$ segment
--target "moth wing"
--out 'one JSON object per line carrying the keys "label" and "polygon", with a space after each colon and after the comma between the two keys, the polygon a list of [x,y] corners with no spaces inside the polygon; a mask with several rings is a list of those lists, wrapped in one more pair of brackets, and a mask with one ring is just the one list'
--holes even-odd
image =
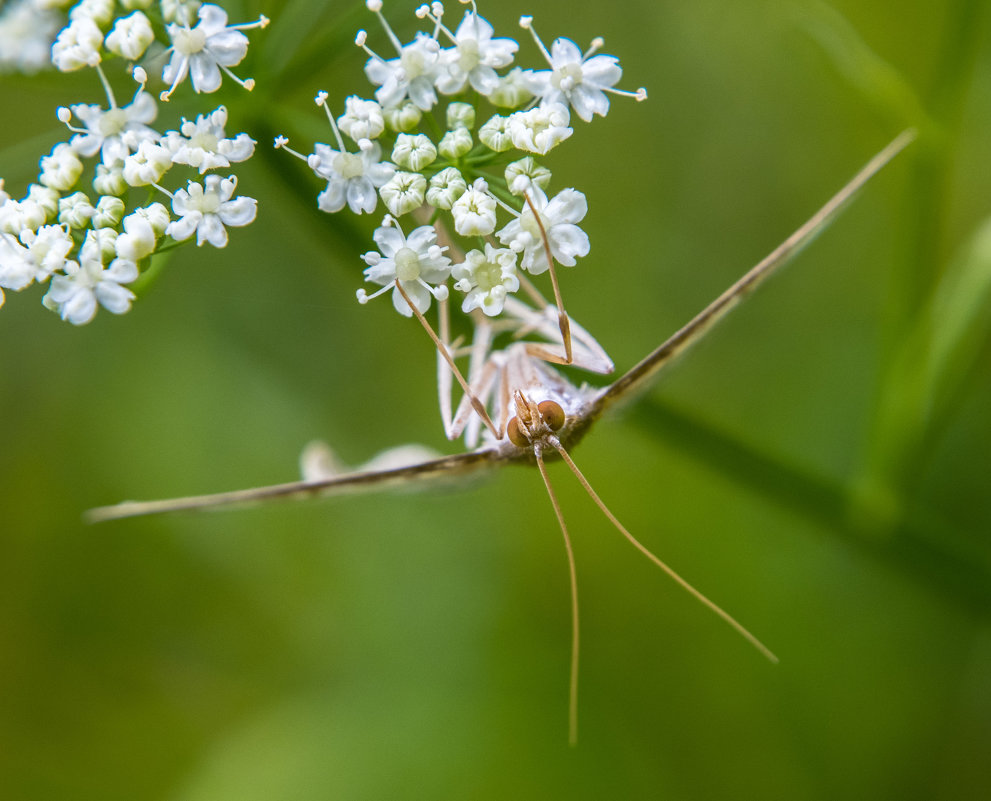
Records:
{"label": "moth wing", "polygon": [[787,263],[829,225],[844,207],[865,184],[915,138],[916,132],[910,129],[904,131],[876,155],[841,189],[817,212],[765,258],[746,273],[683,327],[617,380],[599,392],[590,409],[590,422],[598,417],[604,410],[618,401],[635,396],[661,369],[702,337],[738,303],[780,267]]}
{"label": "moth wing", "polygon": [[84,518],[91,523],[124,518],[190,510],[237,506],[247,506],[271,500],[315,498],[341,494],[387,490],[395,488],[413,488],[432,482],[455,478],[484,470],[506,460],[506,456],[501,450],[489,447],[461,454],[451,455],[386,469],[365,469],[314,480],[304,480],[241,490],[152,501],[127,501],[114,505],[94,508],[85,513]]}

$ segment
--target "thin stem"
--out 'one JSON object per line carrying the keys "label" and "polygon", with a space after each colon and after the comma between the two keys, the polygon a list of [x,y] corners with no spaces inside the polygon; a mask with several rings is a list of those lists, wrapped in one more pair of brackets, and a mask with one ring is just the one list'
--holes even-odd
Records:
{"label": "thin stem", "polygon": [[549,438],[551,443],[562,457],[589,495],[611,523],[642,553],[661,569],[681,587],[725,621],[767,658],[771,662],[777,664],[780,660],[747,629],[728,613],[689,583],[636,539],[616,518],[596,493],[565,449],[556,438]]}
{"label": "thin stem", "polygon": [[560,527],[564,540],[568,562],[571,597],[572,637],[569,690],[569,744],[573,746],[577,744],[577,715],[579,652],[579,614],[576,567],[573,549],[561,509],[551,484],[542,455],[541,445],[534,444],[534,455]]}

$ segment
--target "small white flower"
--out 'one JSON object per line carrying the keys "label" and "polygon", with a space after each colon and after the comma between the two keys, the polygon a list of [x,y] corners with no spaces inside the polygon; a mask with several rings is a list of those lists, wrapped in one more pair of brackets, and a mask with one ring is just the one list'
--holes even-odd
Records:
{"label": "small white flower", "polygon": [[125,206],[122,200],[118,197],[110,195],[104,195],[99,200],[96,205],[94,214],[92,218],[92,225],[94,229],[105,228],[116,228],[119,224],[124,215]]}
{"label": "small white flower", "polygon": [[189,165],[198,168],[201,175],[211,169],[228,167],[233,163],[245,161],[253,155],[256,142],[247,134],[242,132],[233,138],[225,138],[225,127],[227,120],[227,110],[222,105],[210,114],[197,116],[194,123],[183,118],[179,131],[169,131],[162,138],[160,144],[172,153],[172,163]]}
{"label": "small white flower", "polygon": [[525,111],[516,112],[508,117],[507,130],[513,143],[518,149],[543,155],[572,135],[573,130],[570,126],[570,115],[566,106],[556,102]]}
{"label": "small white flower", "polygon": [[42,158],[40,164],[39,183],[58,191],[67,191],[73,187],[82,173],[83,165],[71,146],[66,143],[59,143],[53,149],[50,155]]}
{"label": "small white flower", "polygon": [[76,192],[60,199],[59,204],[59,214],[58,219],[61,224],[67,226],[71,229],[82,229],[88,227],[96,211],[87,195],[82,192]]}
{"label": "small white flower", "polygon": [[475,91],[486,96],[498,86],[499,80],[494,68],[509,66],[519,46],[516,41],[508,38],[492,38],[493,26],[473,12],[467,12],[454,35],[454,47],[441,53],[441,66],[436,83],[438,90],[445,94],[456,94],[462,91],[470,84]]}
{"label": "small white flower", "polygon": [[574,189],[564,189],[549,201],[541,189],[535,188],[528,194],[539,215],[539,223],[534,215],[529,202],[525,204],[519,217],[513,220],[496,234],[500,242],[523,254],[520,267],[535,275],[548,270],[548,264],[540,224],[546,234],[553,259],[565,266],[574,266],[576,258],[586,256],[590,248],[588,235],[576,225],[587,214],[587,204],[584,194]]}
{"label": "small white flower", "polygon": [[167,23],[175,23],[186,26],[190,26],[196,18],[196,14],[201,6],[200,0],[161,0],[162,18]]}
{"label": "small white flower", "polygon": [[397,107],[408,97],[420,111],[428,111],[438,102],[434,84],[439,68],[439,45],[435,38],[419,32],[413,42],[400,48],[398,57],[388,60],[373,55],[366,63],[365,72],[370,81],[379,87],[375,92],[375,97],[383,107]]}
{"label": "small white flower", "polygon": [[59,71],[66,72],[74,71],[88,66],[93,67],[101,62],[101,49],[103,42],[103,35],[96,23],[90,17],[79,17],[61,31],[52,46],[51,57],[52,62]]}
{"label": "small white flower", "polygon": [[[82,247],[79,262],[70,261],[65,264],[65,274],[53,276],[50,289],[43,299],[44,306],[58,311],[62,319],[76,325],[82,325],[92,321],[99,304],[112,313],[121,314],[129,310],[135,294],[121,285],[134,281],[138,276],[137,266],[132,262],[114,257],[114,242],[117,233],[109,229],[88,232]],[[104,266],[108,259],[112,259],[108,266]]]}
{"label": "small white flower", "polygon": [[[113,18],[114,6],[114,0],[81,0],[69,10],[69,19],[73,21],[86,18],[103,27],[107,26]],[[60,0],[55,0],[51,5],[68,5]]]}
{"label": "small white flower", "polygon": [[159,202],[154,202],[145,207],[139,207],[131,214],[145,218],[157,236],[163,236],[171,220],[169,213],[165,206]]}
{"label": "small white flower", "polygon": [[157,103],[148,92],[138,91],[128,106],[105,109],[98,105],[79,104],[71,106],[71,111],[86,125],[86,131],[71,138],[70,144],[77,153],[85,157],[93,157],[99,150],[103,164],[108,166],[117,161],[122,161],[144,141],[156,141],[159,134],[147,125],[157,117]]}
{"label": "small white flower", "polygon": [[27,200],[36,203],[44,211],[46,221],[56,217],[58,210],[60,197],[60,193],[54,188],[37,184],[31,184],[28,189]]}
{"label": "small white flower", "polygon": [[466,128],[462,127],[446,132],[438,144],[437,148],[441,155],[450,160],[455,160],[467,154],[471,149],[473,145],[473,140],[470,131]]}
{"label": "small white flower", "polygon": [[377,228],[373,235],[380,252],[370,251],[361,257],[369,267],[363,272],[367,280],[380,285],[384,288],[370,297],[361,289],[358,293],[359,301],[363,303],[393,287],[392,298],[394,307],[402,316],[411,317],[413,312],[396,285],[397,281],[419,312],[424,313],[429,308],[432,296],[442,301],[448,295],[445,283],[451,271],[450,260],[443,254],[446,249],[437,245],[437,233],[431,225],[417,227],[407,238],[397,226],[384,226]]}
{"label": "small white flower", "polygon": [[227,26],[228,18],[226,11],[217,5],[205,4],[198,9],[199,24],[195,28],[174,23],[168,25],[167,31],[172,43],[172,56],[162,73],[163,80],[169,84],[169,89],[162,93],[162,99],[166,101],[179,83],[189,75],[195,92],[211,93],[217,91],[222,83],[221,69],[250,91],[254,84],[252,80],[241,81],[228,70],[242,61],[247,52],[248,38],[237,28],[264,27],[269,22],[264,16],[254,25]]}
{"label": "small white flower", "polygon": [[418,173],[404,172],[396,172],[381,188],[379,192],[387,208],[393,216],[397,217],[414,210],[423,204],[427,185],[426,177]]}
{"label": "small white flower", "polygon": [[529,90],[528,79],[529,71],[525,71],[516,66],[500,79],[498,85],[488,96],[489,101],[495,106],[505,108],[517,108],[525,104],[533,97],[533,93]]}
{"label": "small white flower", "polygon": [[33,74],[51,64],[51,46],[57,32],[63,25],[58,13],[49,8],[42,7],[34,0],[13,0],[0,7],[0,73],[14,71],[26,74]]}
{"label": "small white flower", "polygon": [[118,19],[115,24],[112,31],[106,36],[105,43],[108,50],[132,61],[138,60],[144,53],[155,37],[149,19],[140,11],[135,11],[128,16]]}
{"label": "small white flower", "polygon": [[392,160],[401,167],[415,171],[419,171],[433,162],[437,156],[437,149],[426,135],[422,134],[413,135],[401,133],[397,137],[392,153]]}
{"label": "small white flower", "polygon": [[[116,253],[118,257],[137,263],[154,252],[157,244],[157,239],[164,232],[165,227],[156,228],[152,223],[145,209],[139,209],[123,219],[123,232],[117,237],[115,245]],[[154,204],[164,210],[160,204]],[[166,221],[168,216],[166,211]]]}
{"label": "small white flower", "polygon": [[195,231],[199,247],[206,241],[218,248],[226,246],[228,238],[225,226],[241,227],[250,223],[256,218],[257,200],[243,195],[232,199],[236,186],[235,175],[223,180],[214,174],[205,177],[203,186],[190,180],[186,190],[179,190],[173,195],[172,209],[181,218],[170,223],[165,232],[177,241],[188,239]]}
{"label": "small white flower", "polygon": [[479,139],[485,146],[496,152],[504,152],[513,146],[513,141],[507,130],[508,118],[498,115],[494,115],[480,127],[478,135]]}
{"label": "small white flower", "polygon": [[355,154],[334,150],[325,144],[315,144],[315,153],[308,157],[307,162],[317,175],[328,181],[327,187],[318,197],[318,205],[321,210],[331,213],[340,211],[346,203],[355,214],[374,211],[378,198],[376,190],[387,182],[396,170],[389,162],[380,162],[381,149],[376,142],[372,147]]}
{"label": "small white flower", "polygon": [[136,152],[128,156],[124,161],[122,172],[125,181],[132,186],[139,186],[158,183],[172,165],[172,155],[169,150],[148,140],[144,140],[140,144]]}
{"label": "small white flower", "polygon": [[414,130],[419,124],[424,113],[410,101],[406,100],[399,105],[383,109],[383,116],[388,127],[392,130],[398,132],[409,132]]}
{"label": "small white flower", "polygon": [[28,250],[12,236],[4,233],[0,233],[0,306],[4,298],[2,289],[7,289],[19,291],[30,285],[35,279],[37,268]]}
{"label": "small white flower", "polygon": [[356,142],[365,139],[375,139],[383,133],[385,128],[385,122],[381,106],[376,101],[363,99],[356,96],[349,96],[345,102],[345,113],[337,119],[340,130]]}
{"label": "small white flower", "polygon": [[512,194],[521,196],[525,193],[530,193],[533,186],[544,190],[552,177],[550,170],[537,164],[536,160],[531,155],[510,163],[506,167],[504,173],[506,184]]}
{"label": "small white flower", "polygon": [[474,106],[468,103],[460,102],[450,102],[446,111],[446,117],[447,129],[452,130],[459,128],[465,128],[470,130],[474,127],[476,119],[476,112]]}
{"label": "small white flower", "polygon": [[616,57],[605,55],[591,55],[596,45],[585,55],[571,39],[559,38],[553,42],[548,59],[551,69],[531,72],[527,77],[529,86],[534,95],[539,96],[542,104],[569,104],[583,121],[590,122],[594,114],[605,116],[609,108],[609,100],[604,90],[610,90],[623,74]]}
{"label": "small white flower", "polygon": [[487,236],[495,231],[496,219],[496,201],[488,192],[484,180],[478,178],[472,187],[468,188],[452,206],[451,211],[454,218],[454,227],[458,234],[465,236]]}
{"label": "small white flower", "polygon": [[495,316],[501,313],[508,293],[518,291],[520,284],[516,269],[517,254],[508,248],[497,248],[486,242],[484,252],[475,249],[466,254],[465,262],[452,266],[452,276],[456,281],[455,288],[467,294],[462,305],[462,311],[467,313],[479,307],[487,316]]}
{"label": "small white flower", "polygon": [[426,193],[426,201],[434,207],[447,210],[451,208],[456,200],[463,195],[468,185],[459,171],[453,167],[448,167],[434,175],[430,180],[430,186]]}
{"label": "small white flower", "polygon": [[44,224],[48,220],[48,215],[41,204],[29,197],[21,201],[9,200],[0,207],[0,231],[17,236],[24,230],[33,230]]}
{"label": "small white flower", "polygon": [[93,187],[96,192],[102,195],[110,195],[119,196],[124,194],[129,188],[127,183],[123,176],[123,161],[118,161],[110,165],[100,164],[96,165],[96,174],[93,180]]}
{"label": "small white flower", "polygon": [[66,258],[74,246],[74,242],[68,232],[61,225],[46,225],[41,227],[36,231],[27,230],[22,232],[20,238],[27,250],[28,256],[35,268],[34,281],[41,282],[45,280],[55,272],[64,269]]}

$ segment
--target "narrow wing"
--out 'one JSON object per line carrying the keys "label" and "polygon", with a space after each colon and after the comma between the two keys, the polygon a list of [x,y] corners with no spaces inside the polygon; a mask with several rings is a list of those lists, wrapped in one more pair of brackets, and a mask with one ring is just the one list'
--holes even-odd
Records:
{"label": "narrow wing", "polygon": [[153,501],[127,501],[114,505],[95,508],[85,512],[85,520],[92,523],[110,520],[179,511],[232,506],[245,506],[269,500],[309,498],[384,489],[399,486],[410,487],[476,472],[513,458],[503,453],[504,449],[487,448],[466,453],[447,456],[401,467],[381,470],[361,470],[315,481],[299,481],[242,490]]}
{"label": "narrow wing", "polygon": [[683,327],[611,385],[603,389],[593,403],[586,424],[593,422],[607,408],[621,399],[633,396],[663,367],[703,336],[709,329],[778,268],[787,262],[807,245],[833,221],[846,204],[867,182],[915,138],[916,132],[910,129],[903,132],[866,164],[863,169],[840,190],[816,213],[764,259],[752,268]]}

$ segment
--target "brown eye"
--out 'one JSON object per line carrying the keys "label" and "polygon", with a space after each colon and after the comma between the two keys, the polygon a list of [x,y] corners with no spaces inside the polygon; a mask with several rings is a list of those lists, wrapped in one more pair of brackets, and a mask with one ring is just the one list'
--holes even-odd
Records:
{"label": "brown eye", "polygon": [[566,420],[566,415],[560,404],[550,400],[545,400],[538,405],[539,411],[544,421],[552,431],[557,431],[562,428]]}
{"label": "brown eye", "polygon": [[524,433],[520,425],[518,418],[514,416],[509,422],[507,426],[507,435],[510,441],[519,448],[531,448],[531,443],[529,439]]}

